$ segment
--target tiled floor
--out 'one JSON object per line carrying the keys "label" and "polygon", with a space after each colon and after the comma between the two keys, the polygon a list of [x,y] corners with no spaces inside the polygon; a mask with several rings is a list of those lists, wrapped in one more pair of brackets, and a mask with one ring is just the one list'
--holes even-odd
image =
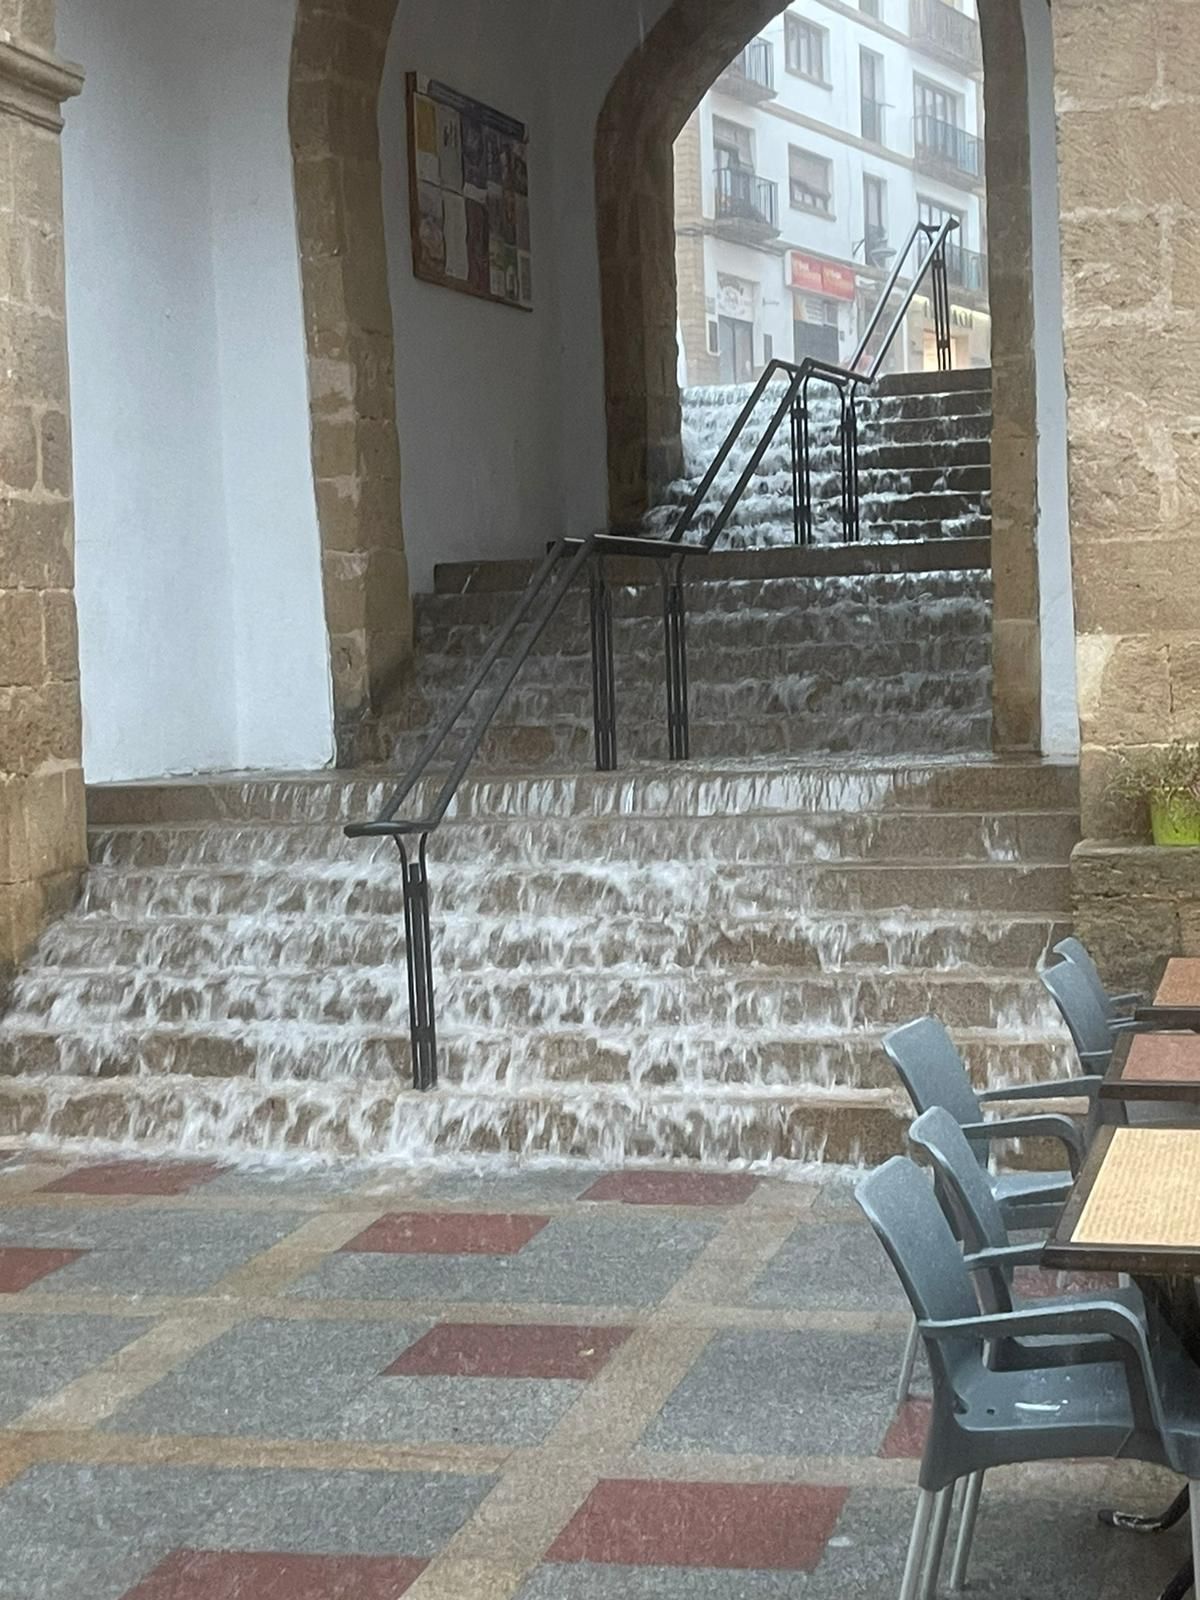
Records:
{"label": "tiled floor", "polygon": [[[806,1185],[740,1175],[579,1170],[420,1174],[353,1167],[286,1174],[191,1163],[81,1163],[41,1156],[0,1166],[0,1600],[554,1600],[889,1600],[897,1592],[928,1405],[918,1397],[897,1413],[892,1394],[907,1318],[887,1265],[841,1183]],[[1100,1529],[1093,1513],[1104,1502],[1147,1508],[1166,1501],[1175,1486],[1160,1475],[1100,1463],[995,1473],[984,1502],[971,1592],[995,1600],[1153,1597],[1182,1554],[1181,1535],[1141,1541]]]}

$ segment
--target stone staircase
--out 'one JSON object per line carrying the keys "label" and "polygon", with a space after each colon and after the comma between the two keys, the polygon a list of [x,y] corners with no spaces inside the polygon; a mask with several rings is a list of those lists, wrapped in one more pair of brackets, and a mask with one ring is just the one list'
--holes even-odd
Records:
{"label": "stone staircase", "polygon": [[[868,542],[990,538],[991,372],[986,368],[944,373],[919,373],[883,377],[859,402],[861,537]],[[648,530],[660,536],[669,532],[749,399],[749,388],[692,390],[684,396],[685,477],[673,485],[647,520]],[[733,550],[793,544],[790,438],[787,426],[782,427],[726,528],[722,545]],[[813,468],[814,533],[817,543],[832,544],[841,540],[839,412],[829,392],[814,386],[811,393]],[[765,395],[696,520],[695,538],[706,532],[743,471],[783,390],[774,388]]]}
{"label": "stone staircase", "polygon": [[[694,759],[667,766],[659,573],[636,562],[615,563],[620,772],[593,772],[586,593],[572,594],[528,662],[430,851],[443,1087],[424,1097],[410,1091],[401,881],[394,847],[347,842],[341,825],[372,816],[511,606],[531,567],[518,562],[441,569],[435,594],[418,600],[419,664],[403,708],[410,732],[386,770],[101,787],[90,792],[92,868],[81,907],[48,932],[0,1021],[0,1132],[221,1151],[313,1151],[413,1159],[450,1151],[708,1159],[870,1159],[898,1146],[901,1108],[878,1040],[885,1027],[931,1008],[954,1027],[979,1080],[1022,1082],[1066,1069],[1066,1041],[1032,969],[1067,909],[1067,861],[1078,830],[1077,773],[1065,765],[993,761],[988,753],[990,594],[982,489],[972,538],[719,552],[690,562],[688,592]],[[892,532],[921,521],[924,493],[959,494],[921,484],[889,501]],[[984,388],[961,388],[974,430]],[[411,801],[414,815],[437,784],[434,773]]]}

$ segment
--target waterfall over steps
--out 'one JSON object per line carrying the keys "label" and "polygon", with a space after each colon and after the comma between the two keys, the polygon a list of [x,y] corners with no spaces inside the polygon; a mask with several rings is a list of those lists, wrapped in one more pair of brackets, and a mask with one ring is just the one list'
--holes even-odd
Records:
{"label": "waterfall over steps", "polygon": [[[1069,906],[1066,864],[1077,833],[1077,775],[1071,767],[989,758],[989,576],[979,557],[924,555],[818,577],[809,552],[728,553],[697,562],[688,588],[694,759],[666,765],[659,591],[633,579],[616,594],[620,771],[592,771],[586,596],[571,596],[530,660],[430,850],[442,1088],[424,1097],[410,1091],[401,881],[395,848],[345,840],[341,825],[378,812],[406,761],[510,609],[528,568],[517,562],[442,569],[438,593],[418,602],[419,661],[398,758],[379,772],[107,786],[90,792],[92,868],[80,907],[53,927],[16,983],[0,1029],[0,1137],[27,1135],[220,1153],[299,1151],[405,1160],[495,1152],[621,1159],[870,1160],[898,1146],[900,1106],[878,1039],[886,1027],[931,1009],[952,1025],[979,1080],[1024,1082],[1066,1070],[1067,1044],[1032,970]],[[412,804],[431,798],[434,774]]]}

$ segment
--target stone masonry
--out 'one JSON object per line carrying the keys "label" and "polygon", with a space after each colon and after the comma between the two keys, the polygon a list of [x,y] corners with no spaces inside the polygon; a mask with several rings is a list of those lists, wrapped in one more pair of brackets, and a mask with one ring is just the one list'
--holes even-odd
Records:
{"label": "stone masonry", "polygon": [[293,55],[290,114],[309,360],[314,475],[322,542],[326,613],[330,637],[339,759],[344,765],[382,754],[377,730],[412,653],[411,613],[401,520],[400,460],[395,411],[394,336],[387,279],[377,121],[379,85],[397,0],[299,0]]}
{"label": "stone masonry", "polygon": [[1200,493],[1200,226],[1195,219],[1195,147],[1200,134],[1200,109],[1194,90],[1200,59],[1200,6],[1180,0],[1055,0],[1056,87],[1059,124],[1074,576],[1082,742],[1083,845],[1075,863],[1075,894],[1081,928],[1119,965],[1130,944],[1145,942],[1144,956],[1180,946],[1200,879],[1192,851],[1173,858],[1145,847],[1146,817],[1135,807],[1113,800],[1107,785],[1118,755],[1200,735],[1200,572],[1195,559]]}
{"label": "stone masonry", "polygon": [[63,265],[63,225],[60,158],[61,103],[81,89],[81,75],[54,57],[54,0],[0,0],[0,974],[23,957],[49,917],[72,901],[86,857],[77,640],[73,588],[73,537]]}

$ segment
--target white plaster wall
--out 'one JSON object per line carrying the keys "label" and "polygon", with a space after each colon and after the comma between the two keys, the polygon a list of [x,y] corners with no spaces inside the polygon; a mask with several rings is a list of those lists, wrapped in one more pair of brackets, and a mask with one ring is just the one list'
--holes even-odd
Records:
{"label": "white plaster wall", "polygon": [[1075,756],[1079,748],[1074,612],[1071,568],[1067,436],[1067,396],[1064,370],[1061,259],[1054,90],[1053,39],[1048,0],[1022,0],[1029,78],[1035,344],[1037,362],[1038,488],[1038,548],[1041,622],[1042,742],[1045,754]]}
{"label": "white plaster wall", "polygon": [[69,108],[64,148],[69,338],[75,454],[78,588],[87,776],[96,781],[238,767],[315,767],[332,759],[332,704],[311,469],[302,314],[286,109],[293,0],[104,0],[59,0],[60,47],[87,68],[86,93]]}
{"label": "white plaster wall", "polygon": [[[561,472],[573,472],[571,460],[561,461],[557,229],[574,229],[590,202],[579,192],[565,214],[557,205],[552,174],[558,157],[556,131],[547,104],[547,84],[554,68],[542,27],[543,0],[440,0],[401,0],[386,65],[379,111],[384,202],[395,338],[398,424],[402,443],[402,492],[405,541],[414,593],[431,590],[436,563],[534,554],[563,531]],[[427,73],[527,124],[530,134],[529,175],[535,307],[531,314],[418,281],[413,275],[409,213],[405,78],[408,71]],[[578,179],[590,192],[590,168]]]}

